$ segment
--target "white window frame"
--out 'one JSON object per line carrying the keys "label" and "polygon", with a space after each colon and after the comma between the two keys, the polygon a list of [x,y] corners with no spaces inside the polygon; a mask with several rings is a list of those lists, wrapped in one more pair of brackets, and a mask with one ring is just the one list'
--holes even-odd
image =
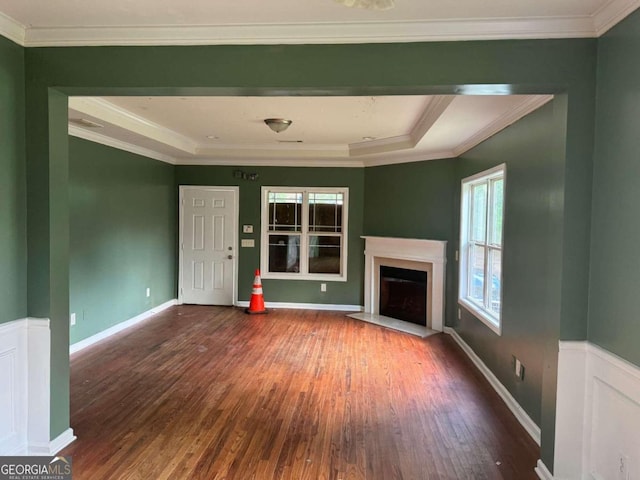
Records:
{"label": "white window frame", "polygon": [[[501,313],[497,314],[489,309],[485,303],[489,301],[490,281],[487,281],[489,269],[490,250],[500,250],[502,262],[504,261],[504,241],[505,205],[507,178],[506,163],[497,166],[461,180],[460,246],[458,303],[475,316],[497,334],[501,336],[502,328]],[[484,271],[485,280],[484,285],[484,306],[471,299],[468,294],[469,286],[469,261],[471,246],[476,243],[471,241],[472,210],[471,205],[471,187],[487,182],[487,206],[485,218],[485,241],[482,245],[486,247]],[[490,231],[489,227],[491,220],[492,193],[489,182],[499,178],[503,178],[503,219],[500,245],[490,243],[489,239]],[[502,266],[500,267],[500,294],[501,312],[503,304],[503,297]]]}
{"label": "white window frame", "polygon": [[[343,282],[347,282],[348,248],[348,229],[349,187],[299,187],[263,186],[261,198],[261,248],[260,255],[261,277],[265,279],[313,280]],[[302,226],[300,234],[300,272],[269,272],[269,207],[268,198],[269,192],[296,193],[303,193],[302,216]],[[331,232],[309,232],[309,193],[343,193],[342,224],[342,232],[338,234]],[[340,247],[341,251],[340,274],[308,273],[309,236],[326,235],[332,236],[340,236],[341,240]],[[294,232],[281,231],[280,234],[287,235]]]}

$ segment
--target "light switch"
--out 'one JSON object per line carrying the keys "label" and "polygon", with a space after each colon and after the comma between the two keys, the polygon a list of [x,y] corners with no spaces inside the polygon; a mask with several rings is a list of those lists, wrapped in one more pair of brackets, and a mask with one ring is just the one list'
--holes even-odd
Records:
{"label": "light switch", "polygon": [[241,242],[241,247],[251,247],[251,248],[255,246],[255,240],[253,239],[242,239]]}

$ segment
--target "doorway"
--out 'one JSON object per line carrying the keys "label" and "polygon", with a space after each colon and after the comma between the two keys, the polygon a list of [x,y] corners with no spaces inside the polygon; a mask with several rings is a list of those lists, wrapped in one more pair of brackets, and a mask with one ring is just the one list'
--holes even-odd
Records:
{"label": "doorway", "polygon": [[237,236],[239,187],[191,186],[180,186],[179,283],[179,303],[207,305],[234,305],[236,301],[237,279]]}

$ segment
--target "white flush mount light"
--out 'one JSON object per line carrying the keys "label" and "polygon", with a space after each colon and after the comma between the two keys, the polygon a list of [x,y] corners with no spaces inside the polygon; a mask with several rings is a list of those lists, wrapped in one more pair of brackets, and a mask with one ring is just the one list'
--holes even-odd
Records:
{"label": "white flush mount light", "polygon": [[290,120],[279,118],[268,118],[264,120],[264,121],[267,126],[274,132],[279,133],[284,131],[292,124],[292,120]]}
{"label": "white flush mount light", "polygon": [[372,10],[387,10],[393,8],[395,5],[394,0],[335,0],[336,2],[348,7],[369,9]]}

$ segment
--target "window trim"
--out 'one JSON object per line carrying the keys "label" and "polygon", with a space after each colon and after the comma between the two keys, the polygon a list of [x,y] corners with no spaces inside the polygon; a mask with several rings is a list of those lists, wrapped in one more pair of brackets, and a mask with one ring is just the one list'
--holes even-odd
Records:
{"label": "window trim", "polygon": [[[349,187],[301,187],[279,186],[261,186],[261,211],[260,258],[261,278],[266,279],[297,280],[311,280],[333,282],[347,282],[348,252],[348,227]],[[330,236],[339,236],[334,232],[309,232],[308,226],[309,218],[308,208],[309,200],[309,193],[343,193],[342,223],[341,242],[341,253],[340,274],[279,272],[269,272],[268,267],[269,224],[268,211],[268,192],[297,193],[303,193],[302,216],[302,226],[300,234],[300,265],[308,269],[308,259],[309,237],[318,235],[331,234]],[[281,231],[282,234],[295,234],[296,232]]]}
{"label": "window trim", "polygon": [[[504,163],[461,180],[460,233],[460,248],[458,276],[458,304],[475,316],[496,334],[501,336],[502,330],[502,311],[498,315],[469,299],[467,294],[469,278],[468,271],[469,256],[470,220],[471,212],[469,211],[470,191],[473,186],[502,176],[504,182],[503,199],[503,218],[500,248],[501,253],[500,286],[500,301],[503,306],[503,287],[504,235],[506,214],[505,203],[507,184],[507,177],[506,164]],[[489,218],[490,210],[488,207],[485,231],[485,243],[487,250],[485,257],[485,278],[488,271],[489,253],[492,248],[490,242]],[[491,205],[490,189],[488,189],[487,206]],[[485,287],[489,289],[489,284],[485,281]]]}

